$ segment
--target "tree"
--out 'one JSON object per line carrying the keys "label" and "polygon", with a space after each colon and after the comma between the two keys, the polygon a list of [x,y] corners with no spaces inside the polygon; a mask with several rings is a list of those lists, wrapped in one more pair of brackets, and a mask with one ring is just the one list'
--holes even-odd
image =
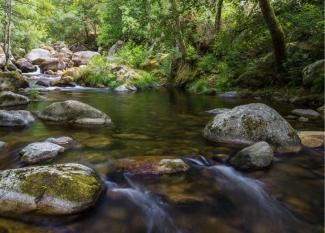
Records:
{"label": "tree", "polygon": [[275,58],[278,70],[283,70],[283,62],[285,61],[286,57],[286,50],[284,34],[281,25],[278,20],[274,12],[274,10],[270,2],[270,0],[259,0],[259,4],[265,21],[267,25],[271,35],[273,46]]}
{"label": "tree", "polygon": [[181,60],[183,64],[185,63],[187,55],[187,51],[185,43],[183,39],[182,32],[182,30],[178,8],[176,0],[170,0],[171,8],[171,14],[174,24],[174,30],[176,42],[176,44],[181,54]]}
{"label": "tree", "polygon": [[4,69],[7,70],[8,65],[10,61],[11,51],[11,33],[12,15],[12,4],[13,4],[12,0],[5,0],[4,7],[5,18],[4,23],[4,46],[5,60]]}
{"label": "tree", "polygon": [[215,33],[218,33],[220,31],[221,25],[221,18],[222,12],[223,0],[216,0],[216,4],[215,9],[216,7],[215,14],[215,22],[214,27]]}

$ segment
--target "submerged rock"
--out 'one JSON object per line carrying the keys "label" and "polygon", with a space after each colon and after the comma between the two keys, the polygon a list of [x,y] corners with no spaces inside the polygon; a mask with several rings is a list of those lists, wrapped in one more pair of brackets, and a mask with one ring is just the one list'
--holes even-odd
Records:
{"label": "submerged rock", "polygon": [[117,160],[113,165],[113,171],[126,171],[138,175],[157,175],[172,174],[187,171],[190,167],[182,160],[177,158],[160,156],[145,156],[141,157],[136,157]]}
{"label": "submerged rock", "polygon": [[29,103],[30,101],[28,97],[14,93],[10,91],[0,92],[0,107],[6,107],[20,105],[25,105]]}
{"label": "submerged rock", "polygon": [[298,134],[300,138],[303,145],[307,147],[314,148],[320,147],[324,146],[325,134],[325,132],[321,131],[300,131],[302,132],[298,132]]}
{"label": "submerged rock", "polygon": [[217,108],[213,109],[206,111],[205,112],[212,115],[215,115],[227,112],[231,110],[232,109],[226,108]]}
{"label": "submerged rock", "polygon": [[94,205],[98,199],[104,188],[100,179],[93,170],[83,165],[70,163],[71,164],[63,164],[48,166],[40,166],[6,170],[0,173],[0,214],[9,216],[28,213],[50,215],[60,215],[75,214],[83,211]]}
{"label": "submerged rock", "polygon": [[300,140],[296,132],[286,120],[278,113],[273,109],[264,104],[258,103],[254,104],[242,105],[234,108],[230,111],[216,115],[212,121],[207,124],[203,132],[204,137],[214,142],[231,143],[247,145],[251,145],[260,141],[265,141],[274,147],[277,152],[290,152],[299,151],[301,148]]}
{"label": "submerged rock", "polygon": [[57,102],[50,105],[42,111],[38,113],[38,117],[43,120],[55,122],[60,123],[64,123],[76,125],[84,125],[88,126],[95,125],[106,125],[111,124],[111,120],[109,116],[93,107],[84,103],[77,101],[72,100],[68,100],[63,102]]}
{"label": "submerged rock", "polygon": [[251,170],[262,169],[270,166],[273,160],[273,150],[271,146],[267,143],[265,142],[259,142],[243,149],[239,152],[232,158],[230,160],[230,164],[239,169],[246,170]]}
{"label": "submerged rock", "polygon": [[320,117],[320,113],[314,110],[310,109],[295,109],[291,111],[292,114],[303,117],[311,118],[315,119],[319,117]]}
{"label": "submerged rock", "polygon": [[58,145],[53,143],[47,142],[35,142],[37,143],[32,143],[23,148],[20,153],[21,157],[21,161],[25,162],[29,164],[39,163],[40,162],[50,160],[56,157],[57,155],[65,150],[64,147]]}
{"label": "submerged rock", "polygon": [[62,137],[54,138],[52,137],[45,140],[45,142],[48,142],[56,144],[60,146],[67,147],[69,147],[72,143],[73,145],[74,141],[73,139],[69,137],[64,136]]}
{"label": "submerged rock", "polygon": [[32,115],[29,111],[21,110],[16,110],[18,111],[11,110],[13,111],[0,110],[0,127],[3,126],[3,127],[18,126],[26,126],[35,121],[34,117]]}

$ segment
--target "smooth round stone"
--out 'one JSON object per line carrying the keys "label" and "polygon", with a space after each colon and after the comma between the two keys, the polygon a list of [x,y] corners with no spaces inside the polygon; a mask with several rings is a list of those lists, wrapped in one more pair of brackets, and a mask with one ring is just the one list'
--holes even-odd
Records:
{"label": "smooth round stone", "polygon": [[314,148],[324,146],[325,132],[321,131],[300,131],[302,132],[298,132],[298,134],[300,138],[303,145],[307,147]]}

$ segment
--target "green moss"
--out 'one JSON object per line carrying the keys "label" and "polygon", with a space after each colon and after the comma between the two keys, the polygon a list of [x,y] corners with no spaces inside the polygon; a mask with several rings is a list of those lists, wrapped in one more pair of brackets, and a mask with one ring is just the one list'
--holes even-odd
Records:
{"label": "green moss", "polygon": [[37,173],[26,176],[21,186],[21,190],[25,193],[29,194],[37,198],[41,198],[45,194],[61,199],[73,202],[86,202],[92,199],[96,194],[100,188],[100,183],[98,179],[94,176],[89,176],[81,174],[71,174],[63,176],[46,172],[40,172],[42,173]]}
{"label": "green moss", "polygon": [[267,123],[261,119],[256,119],[248,115],[245,115],[242,117],[243,121],[243,126],[249,137],[254,137],[256,131],[259,130],[263,130],[267,127]]}

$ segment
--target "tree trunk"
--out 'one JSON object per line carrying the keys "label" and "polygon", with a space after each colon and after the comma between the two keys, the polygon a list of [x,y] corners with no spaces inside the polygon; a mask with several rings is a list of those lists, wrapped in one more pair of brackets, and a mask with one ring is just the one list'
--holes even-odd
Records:
{"label": "tree trunk", "polygon": [[270,2],[270,0],[259,0],[259,4],[265,21],[269,29],[271,35],[274,51],[275,59],[277,66],[278,70],[283,70],[283,62],[285,61],[286,57],[286,49],[284,35],[281,25],[276,17],[272,6]]}
{"label": "tree trunk", "polygon": [[215,12],[215,22],[214,26],[215,34],[216,34],[220,31],[221,27],[221,18],[222,12],[223,0],[218,0],[216,1]]}
{"label": "tree trunk", "polygon": [[181,60],[183,64],[186,62],[187,52],[186,46],[182,36],[181,24],[180,21],[178,9],[176,0],[170,0],[171,6],[172,17],[174,21],[175,34],[176,38],[176,43],[179,50],[181,54]]}
{"label": "tree trunk", "polygon": [[5,22],[4,29],[5,27],[4,36],[4,46],[5,60],[4,69],[7,70],[8,65],[10,61],[11,51],[11,30],[12,12],[12,0],[6,0],[5,3],[5,19],[4,24]]}

